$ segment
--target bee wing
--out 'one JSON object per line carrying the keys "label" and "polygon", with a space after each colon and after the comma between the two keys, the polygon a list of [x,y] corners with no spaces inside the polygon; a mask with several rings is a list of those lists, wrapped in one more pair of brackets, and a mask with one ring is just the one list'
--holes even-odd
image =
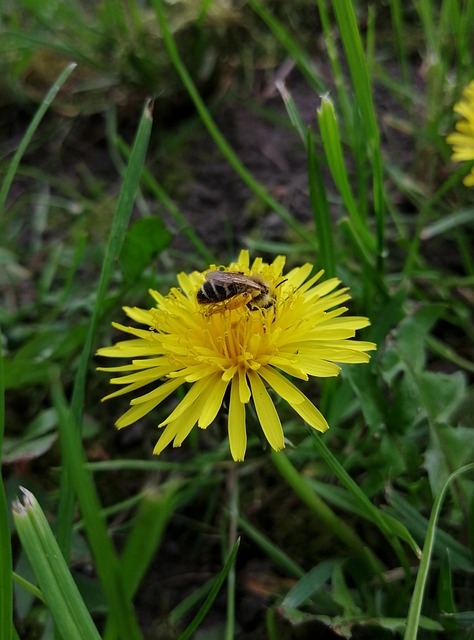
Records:
{"label": "bee wing", "polygon": [[206,280],[207,280],[217,285],[225,286],[231,284],[240,284],[248,288],[259,290],[260,288],[259,284],[249,277],[239,272],[211,271],[206,274]]}

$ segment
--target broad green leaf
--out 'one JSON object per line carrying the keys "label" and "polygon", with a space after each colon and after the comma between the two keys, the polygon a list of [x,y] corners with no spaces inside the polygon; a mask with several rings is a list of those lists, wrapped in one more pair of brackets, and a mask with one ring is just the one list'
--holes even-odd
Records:
{"label": "broad green leaf", "polygon": [[335,560],[326,560],[314,567],[298,580],[296,584],[286,595],[281,604],[282,607],[296,608],[303,604],[306,600],[310,599],[314,593],[320,589],[327,581],[332,574]]}
{"label": "broad green leaf", "polygon": [[426,360],[426,351],[425,338],[440,316],[444,308],[442,305],[432,304],[424,307],[405,319],[400,325],[396,337],[397,349],[405,360],[414,371],[420,371],[424,368]]}
{"label": "broad green leaf", "polygon": [[[437,425],[436,436],[431,439],[430,444],[425,454],[425,461],[424,466],[427,470],[433,492],[436,493],[440,490],[442,484],[449,475],[449,469],[457,469],[468,463],[474,459],[474,440],[472,436],[472,429],[464,427],[455,427],[449,424]],[[462,486],[462,479],[459,484]]]}
{"label": "broad green leaf", "polygon": [[454,412],[459,406],[465,395],[466,387],[466,378],[462,372],[457,372],[449,374],[427,371],[416,375],[416,381],[420,396],[427,411],[431,418],[439,422],[444,422],[449,420]]}
{"label": "broad green leaf", "polygon": [[150,264],[151,260],[167,247],[172,238],[171,234],[166,228],[160,219],[155,217],[148,217],[136,221],[131,227],[125,237],[119,259],[119,264],[124,276],[127,280],[134,280],[140,276],[145,268]]}
{"label": "broad green leaf", "polygon": [[8,464],[23,462],[37,458],[41,456],[48,451],[57,440],[57,433],[52,434],[30,439],[5,438],[3,453],[2,458],[3,463]]}

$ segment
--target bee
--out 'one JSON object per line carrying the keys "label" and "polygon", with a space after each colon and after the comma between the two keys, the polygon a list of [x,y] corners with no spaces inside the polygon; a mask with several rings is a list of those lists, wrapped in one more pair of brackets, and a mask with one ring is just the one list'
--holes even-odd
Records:
{"label": "bee", "polygon": [[[271,307],[275,302],[268,283],[259,275],[246,276],[243,272],[228,272],[215,270],[206,273],[206,280],[197,292],[197,300],[199,304],[208,305],[218,305],[215,311],[222,309],[233,309],[245,305],[252,310]],[[221,305],[218,303],[226,303]]]}

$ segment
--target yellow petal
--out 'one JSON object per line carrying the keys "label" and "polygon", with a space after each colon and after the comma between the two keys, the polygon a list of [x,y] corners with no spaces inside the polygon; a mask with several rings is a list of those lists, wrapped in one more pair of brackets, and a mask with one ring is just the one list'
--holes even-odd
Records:
{"label": "yellow petal", "polygon": [[108,400],[134,391],[143,387],[143,383],[139,382],[132,384],[128,385],[102,398],[101,401],[103,402]]}
{"label": "yellow petal", "polygon": [[317,430],[323,432],[327,430],[329,426],[323,415],[321,413],[305,395],[303,402],[296,405],[292,405],[293,409],[312,427]]}
{"label": "yellow petal", "polygon": [[168,380],[160,385],[154,388],[146,394],[137,397],[131,400],[130,403],[132,405],[136,405],[144,403],[144,402],[153,401],[157,399],[162,399],[166,397],[180,386],[184,384],[185,380],[181,378],[174,378]]}
{"label": "yellow petal", "polygon": [[192,405],[204,398],[208,383],[208,379],[202,379],[193,384],[185,396],[168,417],[158,426],[161,427],[180,418]]}
{"label": "yellow petal", "polygon": [[169,373],[173,371],[173,367],[167,362],[166,366],[158,367],[136,371],[134,373],[116,378],[112,378],[110,381],[111,384],[128,384],[137,382],[141,382],[144,385],[154,381],[158,381],[164,377]]}
{"label": "yellow petal", "polygon": [[143,324],[149,327],[153,325],[153,316],[151,311],[143,309],[136,307],[123,307],[124,312],[133,320],[138,323]]}
{"label": "yellow petal", "polygon": [[199,418],[198,426],[201,428],[205,428],[212,423],[222,405],[224,395],[228,386],[228,381],[223,380],[219,373],[215,376],[209,378],[208,387],[203,392],[207,397],[205,406]]}
{"label": "yellow petal", "polygon": [[[287,282],[291,289],[298,289],[306,280],[310,274],[313,267],[310,263],[306,263],[299,267],[294,268],[284,275]],[[322,274],[323,270],[318,273]],[[285,285],[281,285],[285,288],[286,289]]]}
{"label": "yellow petal", "polygon": [[296,386],[291,383],[282,375],[272,368],[267,366],[260,369],[259,374],[276,392],[279,395],[287,401],[290,405],[297,404],[303,401],[304,395],[298,390]]}
{"label": "yellow petal", "polygon": [[240,367],[238,372],[239,388],[239,397],[241,403],[246,403],[250,402],[251,392],[247,382],[246,372]]}
{"label": "yellow petal", "polygon": [[238,259],[237,263],[239,268],[241,268],[248,271],[250,262],[249,254],[248,250],[241,250]]}
{"label": "yellow petal", "polygon": [[[297,366],[307,374],[305,378],[301,378],[307,380],[308,376],[323,377],[334,377],[338,376],[341,370],[341,367],[334,363],[320,358],[314,353],[307,353],[304,349],[295,356]],[[281,370],[295,377],[302,377],[300,376],[294,376],[293,372],[288,370],[272,359],[271,364]]]}
{"label": "yellow petal", "polygon": [[120,429],[133,423],[151,411],[179,387],[185,381],[179,380],[172,380],[160,386],[149,400],[139,403],[134,403],[127,412],[120,417],[116,422],[116,426]]}
{"label": "yellow petal", "polygon": [[179,422],[174,422],[167,426],[164,430],[155,446],[153,452],[155,455],[159,455],[168,445],[174,439],[179,428]]}
{"label": "yellow petal", "polygon": [[309,424],[314,428],[320,431],[324,431],[328,429],[328,425],[324,417],[319,411],[300,390],[283,376],[276,371],[269,367],[262,367],[259,373],[278,394],[289,403],[296,412]]}
{"label": "yellow petal", "polygon": [[474,186],[474,170],[473,170],[463,179],[463,183],[467,186],[470,187]]}
{"label": "yellow petal", "polygon": [[266,438],[274,450],[278,451],[284,448],[284,439],[282,427],[279,417],[272,400],[269,395],[259,375],[252,371],[248,371],[248,375],[249,379],[256,411],[259,421]]}
{"label": "yellow petal", "polygon": [[179,447],[196,424],[206,402],[206,398],[203,396],[192,405],[181,415],[179,419],[175,421],[179,426],[173,443],[173,447]]}
{"label": "yellow petal", "polygon": [[239,382],[237,378],[233,378],[231,385],[230,405],[229,409],[228,424],[229,443],[231,454],[235,461],[243,461],[245,456],[247,443],[245,405],[240,399]]}

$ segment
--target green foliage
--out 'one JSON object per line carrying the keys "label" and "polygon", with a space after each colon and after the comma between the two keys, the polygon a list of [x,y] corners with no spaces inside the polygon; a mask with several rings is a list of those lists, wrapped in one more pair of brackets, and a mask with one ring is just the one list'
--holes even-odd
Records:
{"label": "green foliage", "polygon": [[171,235],[164,225],[159,219],[151,218],[146,218],[137,221],[132,225],[125,239],[123,247],[120,254],[119,264],[125,279],[133,282],[136,278],[140,277],[144,269],[151,263],[152,259],[161,253],[168,245],[171,239]]}
{"label": "green foliage", "polygon": [[33,494],[24,489],[23,502],[17,501],[13,506],[13,514],[17,532],[26,551],[38,582],[61,636],[77,639],[91,639],[100,638],[96,628],[82,600],[48,523],[46,518]]}
{"label": "green foliage", "polygon": [[[320,0],[316,3],[251,0],[246,4],[186,0],[89,4],[22,0],[1,8],[2,132],[7,143],[0,161],[0,313],[2,357],[0,371],[0,436],[3,470],[0,498],[0,638],[57,637],[272,638],[327,636],[386,638],[465,638],[473,635],[472,578],[474,570],[473,397],[473,192],[461,186],[465,168],[452,166],[444,136],[454,128],[453,104],[472,77],[473,2],[361,3]],[[176,273],[226,263],[245,243],[254,255],[286,254],[288,269],[309,260],[351,288],[353,313],[371,317],[363,338],[379,345],[369,365],[344,365],[340,378],[302,383],[332,426],[323,436],[307,430],[282,401],[278,405],[287,440],[285,452],[264,451],[257,420],[250,421],[247,461],[239,466],[230,461],[223,421],[193,432],[182,447],[148,460],[166,406],[117,436],[112,425],[124,406],[119,397],[103,408],[107,382],[95,372],[94,349],[112,339],[110,321],[123,322],[121,305],[147,307],[149,287],[165,293],[176,284]],[[10,509],[21,484],[29,490],[27,504]],[[270,158],[269,170],[261,171],[262,158]]]}

